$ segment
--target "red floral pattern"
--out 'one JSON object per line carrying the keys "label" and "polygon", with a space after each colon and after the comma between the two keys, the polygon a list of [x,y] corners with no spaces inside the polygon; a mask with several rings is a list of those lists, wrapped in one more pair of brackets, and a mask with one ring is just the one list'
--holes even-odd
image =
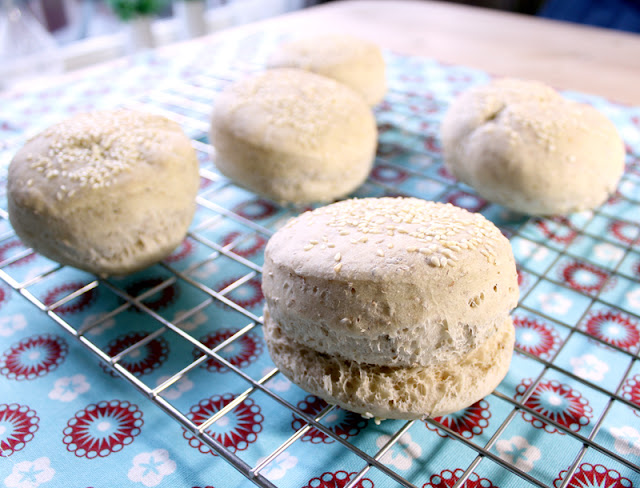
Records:
{"label": "red floral pattern", "polygon": [[[206,429],[206,433],[222,444],[226,449],[233,453],[245,450],[257,440],[258,435],[262,430],[262,423],[264,419],[260,408],[251,398],[247,398],[216,422]],[[187,416],[196,425],[200,425],[235,399],[235,395],[229,393],[222,395],[215,395],[210,398],[202,400],[191,408]],[[190,446],[197,449],[204,454],[208,453],[218,456],[211,448],[196,437],[191,432],[184,430],[183,435],[188,441]]]}
{"label": "red floral pattern", "polygon": [[[141,301],[145,306],[155,311],[161,310],[172,304],[179,297],[178,288],[172,283],[164,287],[150,296]],[[139,280],[130,285],[125,288],[126,293],[132,297],[136,297],[166,281],[164,278],[156,277]],[[135,310],[139,311],[137,307],[134,307]]]}
{"label": "red floral pattern", "polygon": [[[20,250],[21,251],[27,249],[22,243],[22,242],[16,239],[5,242],[0,248],[0,262],[2,262],[14,255]],[[27,264],[35,259],[36,255],[35,253],[31,253],[13,262],[10,266],[18,266],[22,265]],[[16,253],[11,252],[9,251],[16,250]]]}
{"label": "red floral pattern", "polygon": [[[259,279],[252,278],[241,285],[235,288],[231,291],[225,294],[226,297],[241,307],[246,308],[254,307],[262,302],[264,298],[262,291],[261,282]],[[216,291],[221,291],[238,281],[242,277],[235,277],[222,282],[215,287]]]}
{"label": "red floral pattern", "polygon": [[[245,368],[249,365],[257,360],[263,350],[262,342],[254,332],[250,331],[237,338],[217,353],[238,368]],[[225,329],[205,336],[199,340],[205,345],[211,349],[230,338],[239,331],[236,329]],[[224,365],[214,358],[209,358],[206,362],[204,366],[209,372],[224,372],[229,371]],[[202,355],[200,349],[194,348],[193,354],[196,359]]]}
{"label": "red floral pattern", "polygon": [[[468,439],[481,434],[489,426],[489,420],[491,416],[489,403],[485,400],[480,400],[472,405],[454,413],[432,419]],[[441,437],[447,437],[446,433],[437,427],[425,422],[428,429],[434,431]]]}
{"label": "red floral pattern", "polygon": [[73,452],[78,457],[84,457],[88,459],[93,459],[97,457],[105,457],[114,452],[120,451],[124,446],[132,443],[135,437],[140,434],[143,423],[143,413],[137,406],[126,401],[112,400],[89,405],[67,422],[67,426],[63,431],[63,441],[69,452]]}
{"label": "red floral pattern", "polygon": [[516,316],[513,321],[516,331],[516,347],[526,352],[546,360],[550,359],[552,355],[557,349],[560,343],[560,338],[556,330],[545,323],[532,318]]}
{"label": "red floral pattern", "polygon": [[[76,313],[81,311],[97,300],[97,289],[93,288],[70,300],[56,308],[53,312],[60,314]],[[87,283],[79,282],[71,282],[52,288],[45,296],[43,302],[46,306],[50,307],[58,301],[73,293],[87,285]]]}
{"label": "red floral pattern", "polygon": [[457,181],[453,175],[446,166],[442,165],[437,169],[437,174],[444,179],[451,182]]}
{"label": "red floral pattern", "polygon": [[386,184],[399,184],[409,178],[409,173],[402,169],[383,164],[377,164],[371,172],[370,177],[375,181]]}
{"label": "red floral pattern", "polygon": [[11,291],[2,284],[4,283],[0,283],[0,307],[1,309],[3,305],[9,301],[9,299]]}
{"label": "red floral pattern", "polygon": [[[265,247],[267,240],[258,234],[254,234],[249,237],[244,239],[239,243],[236,244],[232,249],[233,253],[246,258],[253,256]],[[223,246],[227,246],[243,235],[239,232],[235,231],[226,235],[221,242]]]}
{"label": "red floral pattern", "polygon": [[243,202],[232,209],[237,215],[249,220],[262,220],[270,217],[276,214],[277,210],[276,206],[270,202],[260,198],[250,200]]}
{"label": "red floral pattern", "polygon": [[[427,483],[423,485],[423,488],[452,488],[464,473],[463,469],[459,468],[453,471],[449,470],[443,470],[440,474],[432,475]],[[469,475],[467,480],[462,484],[461,488],[499,488],[486,478],[481,478],[474,472]]]}
{"label": "red floral pattern", "polygon": [[[142,376],[150,373],[162,365],[167,359],[169,352],[168,342],[162,337],[156,337],[138,348],[134,351],[123,356],[119,362],[123,367],[136,376]],[[132,332],[118,337],[109,343],[106,350],[107,354],[112,357],[147,337],[148,333],[144,332]],[[109,372],[108,368],[103,366],[104,370]]]}
{"label": "red floral pattern", "polygon": [[[578,432],[583,427],[588,425],[593,414],[588,400],[577,391],[566,385],[554,380],[543,380],[536,387],[534,391],[526,401],[525,405],[541,415],[565,427],[574,432]],[[523,418],[536,428],[543,429],[550,433],[558,432],[564,434],[561,430],[526,411],[522,411]],[[524,379],[516,389],[515,399],[523,397],[532,383],[532,379]]]}
{"label": "red floral pattern", "polygon": [[529,284],[530,278],[529,280],[529,275],[525,272],[519,269],[517,269],[517,277],[518,285],[521,290],[526,288]]}
{"label": "red floral pattern", "polygon": [[441,150],[440,142],[438,138],[433,136],[428,136],[424,138],[424,148],[428,151],[435,153],[441,153],[442,149]]}
{"label": "red floral pattern", "polygon": [[[573,261],[566,264],[561,270],[561,274],[562,278],[572,289],[586,293],[594,293],[600,291],[607,282],[609,275],[607,272],[590,264],[576,261]],[[582,279],[586,279],[586,282],[578,278],[581,273]]]}
{"label": "red floral pattern", "polygon": [[[627,400],[640,407],[640,374],[636,374],[636,375],[632,377],[627,379],[624,384],[622,390],[622,397]],[[636,409],[632,409],[633,413],[638,416],[640,416],[640,410]]]}
{"label": "red floral pattern", "polygon": [[386,143],[382,143],[377,146],[376,154],[378,157],[385,158],[390,158],[397,157],[405,153],[407,151],[400,146],[394,144]]}
{"label": "red floral pattern", "polygon": [[15,404],[0,404],[0,437],[0,457],[8,457],[24,448],[26,443],[32,440],[39,426],[39,417],[37,417],[36,412],[25,405],[20,405]]}
{"label": "red floral pattern", "polygon": [[463,191],[456,191],[448,196],[446,201],[458,207],[463,208],[472,212],[478,212],[487,206],[488,202],[480,197]]}
{"label": "red floral pattern", "polygon": [[[344,488],[350,481],[354,479],[357,473],[355,472],[348,473],[345,471],[340,470],[335,472],[324,472],[321,476],[312,478],[303,488]],[[355,488],[373,488],[374,484],[369,478],[362,478],[355,486]]]}
{"label": "red floral pattern", "polygon": [[173,252],[171,255],[165,258],[165,262],[170,263],[174,263],[182,260],[191,255],[195,249],[195,246],[192,240],[186,237],[180,244]]}
{"label": "red floral pattern", "polygon": [[635,350],[640,342],[640,327],[637,322],[626,315],[616,310],[602,310],[589,315],[584,326],[587,333],[592,336],[602,340],[613,345],[629,351]]}
{"label": "red floral pattern", "polygon": [[536,219],[535,224],[542,233],[546,237],[552,241],[561,244],[569,244],[578,236],[578,232],[573,227],[573,225],[570,220],[565,217],[556,217],[552,219]]}
{"label": "red floral pattern", "polygon": [[632,244],[638,237],[631,237],[631,235],[637,235],[638,231],[637,227],[629,223],[621,221],[614,221],[609,224],[608,229],[609,231],[616,239],[625,244]]}
{"label": "red floral pattern", "polygon": [[[566,487],[569,488],[633,488],[633,483],[627,478],[622,476],[618,471],[611,469],[599,464],[594,465],[587,463],[582,463],[573,475]],[[562,486],[568,472],[564,469],[554,481],[554,487],[558,488]]]}
{"label": "red floral pattern", "polygon": [[66,341],[60,337],[53,335],[45,334],[27,338],[12,346],[5,352],[0,360],[0,373],[10,379],[19,381],[24,380],[31,380],[45,375],[56,369],[66,358],[68,351],[68,346]]}
{"label": "red floral pattern", "polygon": [[[322,422],[325,425],[333,432],[345,439],[358,435],[362,429],[368,425],[368,421],[360,415],[349,411],[344,410],[338,407],[332,412],[325,416]],[[312,417],[317,416],[321,411],[327,407],[327,403],[323,400],[313,395],[309,395],[303,400],[297,403],[297,407],[303,412]],[[313,427],[302,436],[301,440],[306,442],[332,444],[335,440],[324,432]],[[296,431],[308,424],[303,420],[294,414],[291,426]]]}

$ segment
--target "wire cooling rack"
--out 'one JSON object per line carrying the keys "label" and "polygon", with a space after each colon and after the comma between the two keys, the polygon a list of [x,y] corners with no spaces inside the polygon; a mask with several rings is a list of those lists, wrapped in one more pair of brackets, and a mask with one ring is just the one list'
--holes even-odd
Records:
{"label": "wire cooling rack", "polygon": [[[640,440],[631,439],[620,449],[620,439],[611,437],[607,422],[624,414],[633,420],[639,416],[638,365],[640,310],[624,298],[636,300],[640,273],[640,160],[630,147],[620,191],[599,209],[562,218],[533,219],[511,214],[481,199],[471,189],[454,181],[442,166],[436,126],[451,96],[475,80],[468,70],[442,67],[445,96],[438,98],[438,92],[421,91],[425,81],[420,75],[408,76],[405,71],[414,61],[397,57],[392,65],[390,93],[376,111],[381,138],[375,168],[357,196],[408,195],[453,203],[486,214],[511,240],[518,263],[521,289],[520,305],[514,314],[518,335],[514,367],[533,372],[527,380],[508,379],[491,395],[491,401],[503,406],[490,433],[478,438],[487,416],[481,401],[474,407],[480,421],[472,426],[467,415],[425,420],[426,432],[453,451],[465,452],[464,464],[440,471],[425,467],[419,474],[401,469],[392,454],[420,422],[386,421],[388,434],[370,450],[324,421],[340,409],[320,402],[315,410],[307,408],[312,399],[297,404],[272,387],[281,376],[274,366],[256,375],[247,371],[246,364],[229,358],[225,351],[254,336],[261,326],[261,304],[242,298],[259,284],[264,243],[280,225],[307,208],[281,207],[238,188],[214,169],[215,152],[206,139],[212,100],[225,85],[247,70],[247,66],[222,72],[198,74],[181,83],[125,103],[127,107],[159,113],[179,122],[191,137],[202,165],[197,217],[182,247],[160,265],[163,277],[136,288],[119,279],[95,279],[55,297],[41,295],[37,286],[66,269],[58,265],[24,279],[12,272],[12,266],[34,254],[25,248],[0,262],[0,277],[101,361],[105,369],[122,377],[183,427],[192,447],[211,449],[256,485],[266,487],[282,486],[266,474],[282,453],[295,451],[304,438],[322,439],[337,445],[360,460],[361,469],[352,472],[308,473],[309,486],[367,487],[372,486],[520,486],[593,486],[631,486],[640,484]],[[265,455],[251,463],[211,428],[258,395],[264,395],[295,419],[292,433],[263,448]],[[205,367],[215,371],[225,370],[240,387],[236,395],[224,397],[217,410],[200,412],[171,400],[165,393],[185,376]],[[167,335],[195,351],[178,370],[153,386],[126,360]],[[214,303],[242,317],[242,326],[211,343],[196,336],[184,325]],[[129,309],[155,325],[150,331],[116,347],[90,334]],[[67,319],[69,308],[91,296],[98,288],[109,290],[115,298],[113,307],[82,323]],[[158,296],[170,295],[177,281],[188,285],[202,299],[169,318],[154,305]],[[532,468],[541,451],[559,442],[558,466]],[[219,286],[197,271],[214,266],[214,277],[233,267],[235,277]],[[418,461],[438,456],[443,444],[426,444],[412,457]],[[543,406],[542,394],[551,394],[551,404],[569,400],[570,406],[562,411]],[[222,242],[211,229],[221,225],[243,230],[229,233]],[[200,257],[185,264],[178,259],[196,246]],[[10,229],[0,236],[0,244],[16,239]],[[518,433],[510,437],[513,449],[507,450],[504,443],[510,432]],[[601,371],[616,369],[614,382]],[[216,392],[215,383],[195,386]],[[592,406],[585,406],[585,391],[590,391]],[[576,353],[585,349],[597,351],[587,356]],[[0,219],[8,220],[7,211],[0,209]],[[371,420],[363,431],[377,428]],[[253,436],[247,442],[262,442]]]}

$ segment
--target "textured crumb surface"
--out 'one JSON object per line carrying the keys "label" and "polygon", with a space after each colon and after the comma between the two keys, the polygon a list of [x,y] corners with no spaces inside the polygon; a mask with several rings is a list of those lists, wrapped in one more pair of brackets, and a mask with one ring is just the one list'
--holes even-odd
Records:
{"label": "textured crumb surface", "polygon": [[24,243],[53,260],[102,275],[123,274],[140,269],[167,256],[182,241],[195,210],[195,198],[199,181],[197,158],[189,140],[177,124],[160,116],[124,110],[82,113],[47,129],[30,140],[16,154],[9,167],[8,184],[9,217],[16,232]]}
{"label": "textured crumb surface", "polygon": [[364,181],[372,166],[377,142],[377,129],[372,111],[354,91],[328,78],[297,69],[275,69],[252,75],[227,87],[216,100],[212,118],[210,138],[217,151],[216,164],[222,173],[249,189],[279,201],[298,203],[329,201],[347,194],[356,188]]}
{"label": "textured crumb surface", "polygon": [[299,68],[332,78],[350,87],[361,95],[367,104],[374,105],[381,101],[386,91],[385,64],[382,54],[378,46],[371,42],[348,35],[340,34],[326,34],[302,38],[285,42],[278,46],[271,55],[268,61],[268,66],[272,68]]}
{"label": "textured crumb surface", "polygon": [[441,127],[441,133],[445,163],[457,178],[473,187],[484,198],[520,212],[536,215],[565,214],[595,207],[604,202],[615,189],[624,167],[624,145],[613,123],[591,106],[565,99],[553,89],[538,82],[512,79],[501,79],[466,91],[452,103],[444,117]]}
{"label": "textured crumb surface", "polygon": [[508,372],[515,339],[515,332],[511,319],[506,319],[497,332],[479,348],[462,358],[433,366],[393,367],[364,364],[321,353],[296,342],[285,334],[266,309],[264,329],[265,337],[273,361],[289,379],[307,391],[344,408],[370,417],[408,419],[416,419],[439,416],[454,412],[472,404],[492,392]]}
{"label": "textured crumb surface", "polygon": [[519,293],[514,259],[509,242],[492,223],[481,216],[448,204],[435,203],[413,198],[369,198],[343,201],[305,213],[289,222],[271,238],[266,248],[263,272],[263,290],[271,317],[291,339],[321,353],[368,364],[403,366],[438,364],[461,358],[482,345],[501,326],[517,303]]}

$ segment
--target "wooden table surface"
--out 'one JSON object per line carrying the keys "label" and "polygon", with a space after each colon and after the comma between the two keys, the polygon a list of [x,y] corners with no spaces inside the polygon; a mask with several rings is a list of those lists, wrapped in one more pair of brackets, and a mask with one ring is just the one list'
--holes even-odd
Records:
{"label": "wooden table surface", "polygon": [[294,35],[321,32],[345,32],[374,41],[381,46],[406,54],[427,56],[445,62],[483,69],[493,74],[541,80],[561,89],[572,89],[604,96],[612,100],[640,106],[640,35],[550,20],[481,8],[432,1],[390,0],[345,0],[321,5],[214,34],[218,36],[230,35],[233,30],[275,29]]}

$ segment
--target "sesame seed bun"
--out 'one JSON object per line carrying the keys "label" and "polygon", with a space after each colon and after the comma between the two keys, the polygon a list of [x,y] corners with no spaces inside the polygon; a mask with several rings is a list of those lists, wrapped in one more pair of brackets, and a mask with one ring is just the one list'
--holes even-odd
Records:
{"label": "sesame seed bun", "polygon": [[[509,242],[492,223],[481,216],[448,204],[429,202],[413,198],[368,198],[343,201],[305,213],[291,221],[271,238],[266,248],[263,272],[263,290],[265,297],[265,336],[275,362],[287,376],[304,388],[312,381],[290,373],[301,360],[274,343],[273,337],[284,337],[294,347],[314,352],[302,354],[307,362],[329,357],[333,364],[347,364],[350,371],[359,366],[375,375],[398,370],[423,371],[418,377],[428,376],[467,360],[500,334],[504,336],[500,343],[506,346],[505,323],[510,323],[509,313],[517,305],[518,289],[515,263]],[[413,406],[404,406],[401,418],[417,418],[433,412],[422,403],[411,402]],[[318,395],[317,385],[325,384],[325,398],[337,397],[329,379],[316,378],[310,391]],[[348,405],[345,392],[338,403]],[[490,381],[494,388],[501,378],[496,377]],[[462,391],[456,398],[468,398]],[[507,372],[503,364],[499,372]]]}
{"label": "sesame seed bun", "polygon": [[354,91],[330,79],[297,69],[277,69],[255,74],[228,86],[216,99],[211,124],[210,139],[216,150],[215,164],[223,174],[253,191],[282,202],[303,203],[329,201],[350,193],[364,181],[372,167],[377,141],[377,130],[372,111]]}
{"label": "sesame seed bun", "polygon": [[393,367],[361,363],[321,353],[291,340],[270,317],[268,312],[265,316],[264,334],[270,353],[282,373],[303,389],[331,403],[369,418],[420,419],[445,415],[468,407],[491,393],[506,375],[509,368],[515,340],[515,330],[510,318],[506,319],[497,332],[481,346],[460,359],[427,367],[423,366]]}
{"label": "sesame seed bun", "polygon": [[195,198],[199,183],[197,158],[189,140],[177,124],[163,117],[131,111],[119,110],[93,112],[77,115],[47,129],[30,140],[21,148],[10,163],[8,177],[8,207],[11,224],[22,241],[39,253],[55,261],[101,275],[124,274],[140,269],[160,260],[172,252],[183,239],[195,211]]}
{"label": "sesame seed bun", "polygon": [[473,187],[484,198],[519,212],[536,215],[564,214],[597,207],[613,193],[624,168],[624,145],[613,123],[591,106],[565,99],[553,89],[538,82],[512,79],[500,79],[483,86],[474,87],[464,93],[452,103],[442,121],[441,132],[445,164],[457,178]]}
{"label": "sesame seed bun", "polygon": [[348,86],[361,95],[367,104],[374,105],[381,101],[386,91],[385,64],[382,54],[378,46],[372,43],[349,35],[331,34],[326,34],[302,38],[282,43],[272,53],[267,63],[269,68],[298,68],[310,71],[333,79]]}

